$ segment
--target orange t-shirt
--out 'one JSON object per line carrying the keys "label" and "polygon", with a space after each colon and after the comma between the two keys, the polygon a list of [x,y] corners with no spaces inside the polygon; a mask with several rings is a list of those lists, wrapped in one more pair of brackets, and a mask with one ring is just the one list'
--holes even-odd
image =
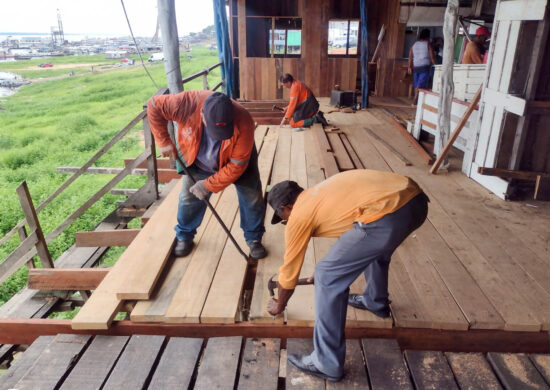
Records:
{"label": "orange t-shirt", "polygon": [[352,228],[354,222],[360,222],[366,224],[376,221],[402,207],[415,196],[422,192],[418,185],[411,179],[400,174],[363,169],[346,171],[333,176],[311,188],[304,190],[298,197],[294,205],[285,230],[286,249],[284,259],[284,263],[280,269],[279,282],[283,288],[288,289],[294,288],[298,279],[310,237],[337,237]]}

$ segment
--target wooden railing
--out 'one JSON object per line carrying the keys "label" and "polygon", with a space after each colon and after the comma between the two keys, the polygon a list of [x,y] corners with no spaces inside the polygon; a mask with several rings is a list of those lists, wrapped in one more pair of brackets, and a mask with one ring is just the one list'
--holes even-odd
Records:
{"label": "wooden railing", "polygon": [[[203,89],[205,90],[209,90],[209,88],[207,78],[208,74],[213,70],[222,65],[223,65],[223,62],[219,62],[219,63],[204,69],[200,72],[194,74],[187,77],[182,80],[183,85],[186,83],[195,79],[202,76],[203,84]],[[215,91],[220,87],[223,85],[223,81],[221,81],[211,90]]]}

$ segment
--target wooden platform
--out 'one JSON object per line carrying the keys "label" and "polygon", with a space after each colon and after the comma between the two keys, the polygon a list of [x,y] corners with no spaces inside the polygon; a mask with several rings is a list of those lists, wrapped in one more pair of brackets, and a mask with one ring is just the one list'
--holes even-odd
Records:
{"label": "wooden platform", "polygon": [[314,347],[311,339],[288,339],[228,337],[216,337],[208,339],[137,335],[129,336],[97,336],[60,334],[56,336],[41,336],[27,349],[0,378],[0,389],[33,389],[154,389],[356,389],[388,390],[401,389],[550,389],[550,355],[538,355],[491,353],[458,353],[406,350],[402,353],[395,339],[348,339],[347,346],[344,378],[336,384],[303,373],[287,362],[287,353],[310,353]]}

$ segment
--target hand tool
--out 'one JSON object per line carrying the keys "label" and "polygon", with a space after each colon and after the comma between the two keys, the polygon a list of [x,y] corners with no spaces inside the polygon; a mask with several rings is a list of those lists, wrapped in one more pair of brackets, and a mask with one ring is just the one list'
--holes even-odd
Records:
{"label": "hand tool", "polygon": [[[268,288],[270,295],[270,297],[274,297],[274,291],[277,287],[278,280],[273,280],[273,278],[277,275],[273,274],[275,275],[271,276],[268,282]],[[302,278],[298,280],[297,285],[310,285],[315,283],[308,280],[311,278]]]}
{"label": "hand tool", "polygon": [[276,105],[273,105],[272,107],[272,111],[273,111],[277,110],[282,111],[284,112],[284,108],[280,107]]}

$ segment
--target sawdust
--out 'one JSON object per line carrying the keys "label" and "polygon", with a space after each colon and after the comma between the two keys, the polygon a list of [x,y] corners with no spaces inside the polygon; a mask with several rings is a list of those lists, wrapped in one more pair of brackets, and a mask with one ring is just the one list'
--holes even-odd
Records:
{"label": "sawdust", "polygon": [[520,358],[526,355],[522,354],[502,354],[501,356],[504,363],[517,379],[518,379],[525,384],[535,388],[537,387],[537,384],[531,381],[532,380],[528,377],[528,373],[525,367]]}

